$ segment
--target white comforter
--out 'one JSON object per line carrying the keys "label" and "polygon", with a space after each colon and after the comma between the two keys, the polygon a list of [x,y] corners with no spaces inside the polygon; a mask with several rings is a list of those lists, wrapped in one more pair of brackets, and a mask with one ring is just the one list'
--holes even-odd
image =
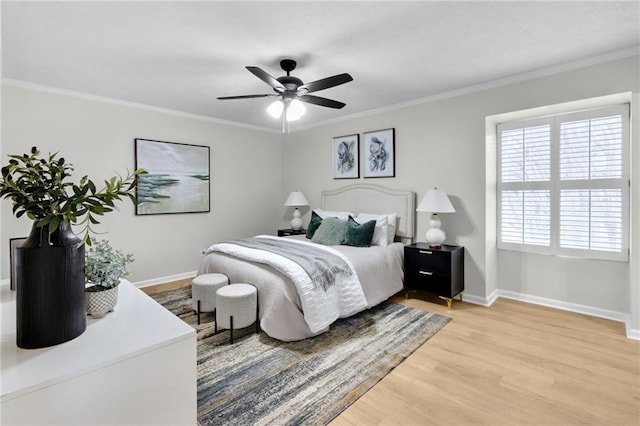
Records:
{"label": "white comforter", "polygon": [[[327,331],[329,326],[317,331],[312,331],[307,323],[302,301],[294,284],[285,274],[267,265],[245,260],[220,252],[207,253],[203,259],[197,274],[216,272],[226,274],[232,283],[249,283],[257,287],[258,293],[261,329],[270,336],[283,341],[290,341],[303,339]],[[346,256],[354,266],[365,296],[366,304],[361,310],[374,306],[403,289],[403,245],[398,242],[385,247],[376,246],[367,248],[344,246],[332,246],[330,247]],[[287,237],[307,241],[303,236]],[[344,317],[357,313],[353,313],[338,316]]]}
{"label": "white comforter", "polygon": [[[311,332],[316,333],[324,330],[338,318],[352,315],[367,307],[367,302],[360,282],[354,267],[349,258],[342,253],[328,246],[324,246],[296,239],[290,239],[290,243],[312,246],[342,258],[351,270],[352,274],[340,274],[336,276],[336,282],[325,290],[320,286],[314,284],[306,271],[297,263],[283,256],[263,250],[250,248],[231,243],[221,243],[215,244],[208,248],[206,253],[219,252],[234,256],[240,259],[269,265],[289,278],[297,288],[300,297],[304,318]],[[279,237],[260,235],[254,238],[261,238],[278,240]]]}

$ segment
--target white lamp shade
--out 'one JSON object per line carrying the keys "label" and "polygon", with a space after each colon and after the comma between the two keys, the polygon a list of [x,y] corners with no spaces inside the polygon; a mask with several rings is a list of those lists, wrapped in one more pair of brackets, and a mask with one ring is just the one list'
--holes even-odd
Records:
{"label": "white lamp shade", "polygon": [[444,213],[452,213],[456,211],[449,200],[445,191],[435,188],[432,190],[428,190],[416,210],[419,212]]}
{"label": "white lamp shade", "polygon": [[298,191],[295,191],[290,193],[286,200],[284,205],[287,206],[307,206],[309,205],[307,200],[302,192]]}

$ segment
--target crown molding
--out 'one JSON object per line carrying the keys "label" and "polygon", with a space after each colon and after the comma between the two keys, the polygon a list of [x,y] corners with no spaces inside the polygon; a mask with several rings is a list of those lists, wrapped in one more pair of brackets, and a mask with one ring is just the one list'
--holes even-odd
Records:
{"label": "crown molding", "polygon": [[640,47],[632,47],[585,59],[515,75],[453,90],[405,102],[353,114],[332,119],[321,122],[298,127],[291,129],[291,133],[360,118],[379,114],[437,101],[461,96],[473,93],[536,79],[583,68],[633,56],[640,55]]}
{"label": "crown molding", "polygon": [[145,110],[178,117],[231,126],[277,134],[281,133],[281,131],[263,127],[196,114],[128,101],[80,92],[71,90],[52,87],[24,81],[2,78],[2,85],[17,87],[37,91],[50,93],[103,103]]}

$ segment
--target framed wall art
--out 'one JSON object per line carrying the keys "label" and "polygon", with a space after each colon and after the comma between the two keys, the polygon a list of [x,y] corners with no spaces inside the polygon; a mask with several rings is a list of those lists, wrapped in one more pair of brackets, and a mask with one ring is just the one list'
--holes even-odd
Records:
{"label": "framed wall art", "polygon": [[359,178],[359,134],[343,136],[333,138],[333,173],[334,179],[355,179]]}
{"label": "framed wall art", "polygon": [[363,178],[391,177],[395,177],[395,128],[386,129],[368,132],[364,133],[364,145],[363,154],[365,159],[363,165],[364,169]]}
{"label": "framed wall art", "polygon": [[17,262],[17,248],[28,238],[11,238],[9,241],[9,246],[10,268],[10,290],[16,290],[17,276],[17,271],[18,267]]}
{"label": "framed wall art", "polygon": [[136,190],[137,201],[136,214],[141,215],[210,212],[210,147],[136,138],[135,143],[136,168],[144,168],[148,174],[138,176],[138,182]]}

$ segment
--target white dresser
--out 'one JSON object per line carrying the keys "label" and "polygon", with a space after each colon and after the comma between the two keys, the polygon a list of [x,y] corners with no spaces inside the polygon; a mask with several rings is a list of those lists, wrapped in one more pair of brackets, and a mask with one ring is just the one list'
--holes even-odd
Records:
{"label": "white dresser", "polygon": [[197,424],[196,389],[196,334],[194,330],[126,280],[119,287],[119,300],[114,312],[99,319],[88,319],[87,330],[74,340],[48,348],[27,350],[16,347],[15,312],[15,292],[10,291],[7,284],[1,287],[2,346],[0,356],[0,424],[56,424],[60,425],[121,424],[176,424],[193,426]]}

